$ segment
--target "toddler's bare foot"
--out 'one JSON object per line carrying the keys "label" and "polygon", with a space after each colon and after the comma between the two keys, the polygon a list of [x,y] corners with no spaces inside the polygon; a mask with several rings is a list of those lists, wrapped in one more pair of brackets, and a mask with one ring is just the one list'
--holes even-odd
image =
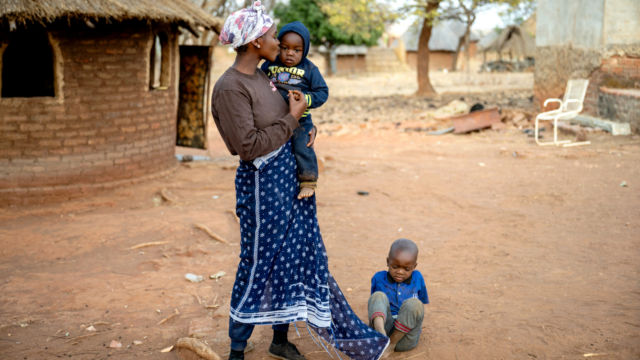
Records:
{"label": "toddler's bare foot", "polygon": [[302,187],[298,196],[298,199],[307,198],[311,196],[315,193],[315,190],[313,188],[303,187]]}

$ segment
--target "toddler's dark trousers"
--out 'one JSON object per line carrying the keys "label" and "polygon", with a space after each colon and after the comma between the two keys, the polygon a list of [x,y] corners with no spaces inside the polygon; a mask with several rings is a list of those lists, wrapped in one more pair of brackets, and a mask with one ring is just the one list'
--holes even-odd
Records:
{"label": "toddler's dark trousers", "polygon": [[297,164],[298,178],[300,182],[315,182],[318,178],[318,167],[317,158],[313,147],[307,147],[309,140],[309,133],[313,128],[314,126],[310,119],[301,118],[300,122],[300,126],[294,130],[292,138],[292,148]]}

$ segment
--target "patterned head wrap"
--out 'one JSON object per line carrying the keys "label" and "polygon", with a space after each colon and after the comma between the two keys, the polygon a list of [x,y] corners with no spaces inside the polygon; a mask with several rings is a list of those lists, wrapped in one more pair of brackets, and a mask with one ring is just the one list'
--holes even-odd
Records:
{"label": "patterned head wrap", "polygon": [[235,12],[230,15],[225,22],[224,26],[219,38],[223,45],[232,44],[234,49],[247,44],[265,34],[270,29],[274,22],[265,11],[265,7],[257,0],[252,6]]}

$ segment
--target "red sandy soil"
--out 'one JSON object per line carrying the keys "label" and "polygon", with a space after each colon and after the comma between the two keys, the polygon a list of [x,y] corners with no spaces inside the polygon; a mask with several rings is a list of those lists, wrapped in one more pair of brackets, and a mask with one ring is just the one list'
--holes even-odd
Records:
{"label": "red sandy soil", "polygon": [[[602,135],[590,146],[573,148],[539,147],[523,134],[486,132],[462,136],[435,136],[363,129],[356,134],[317,138],[317,152],[327,160],[317,194],[319,218],[332,272],[345,294],[360,318],[365,318],[372,274],[383,269],[390,242],[400,237],[412,238],[420,247],[419,269],[425,277],[431,303],[427,307],[420,345],[410,352],[393,354],[392,359],[584,359],[586,354],[597,354],[597,359],[636,359],[640,358],[640,140]],[[0,209],[0,359],[52,359],[60,357],[78,359],[179,359],[177,352],[159,353],[187,334],[190,320],[213,317],[214,331],[202,339],[222,356],[228,349],[226,305],[230,295],[239,255],[239,229],[234,217],[224,211],[234,208],[233,170],[225,169],[236,161],[230,157],[208,164],[181,167],[168,178],[62,204]],[[289,337],[310,360],[328,359],[328,355],[312,341],[300,322],[300,339],[292,326]],[[257,327],[252,339],[257,349],[247,354],[247,360],[265,360],[271,335],[268,327]],[[192,225],[201,222],[233,244],[217,243]],[[164,187],[175,201],[154,205],[153,199]],[[82,327],[101,321],[108,325],[94,325],[100,335],[70,340],[90,333]],[[205,276],[205,282],[192,283],[185,280],[187,272]],[[228,155],[218,139],[211,150],[213,156]],[[146,242],[168,242],[135,250],[125,249]],[[207,277],[221,270],[228,273],[217,282]],[[180,314],[161,325],[156,325],[178,308]],[[121,349],[107,348],[113,339],[123,344]],[[205,309],[216,298],[222,309]],[[369,196],[357,196],[358,190],[369,191]]]}

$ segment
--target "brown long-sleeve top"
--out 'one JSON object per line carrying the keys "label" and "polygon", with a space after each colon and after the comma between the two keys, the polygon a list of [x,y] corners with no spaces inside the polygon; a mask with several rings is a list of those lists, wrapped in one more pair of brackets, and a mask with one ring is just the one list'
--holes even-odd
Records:
{"label": "brown long-sleeve top", "polygon": [[228,149],[232,155],[239,155],[241,159],[250,161],[274,151],[287,142],[292,135],[294,129],[300,126],[296,118],[289,113],[289,107],[264,72],[258,68],[254,75],[245,74],[230,67],[215,84],[212,97],[212,112],[215,123]]}

